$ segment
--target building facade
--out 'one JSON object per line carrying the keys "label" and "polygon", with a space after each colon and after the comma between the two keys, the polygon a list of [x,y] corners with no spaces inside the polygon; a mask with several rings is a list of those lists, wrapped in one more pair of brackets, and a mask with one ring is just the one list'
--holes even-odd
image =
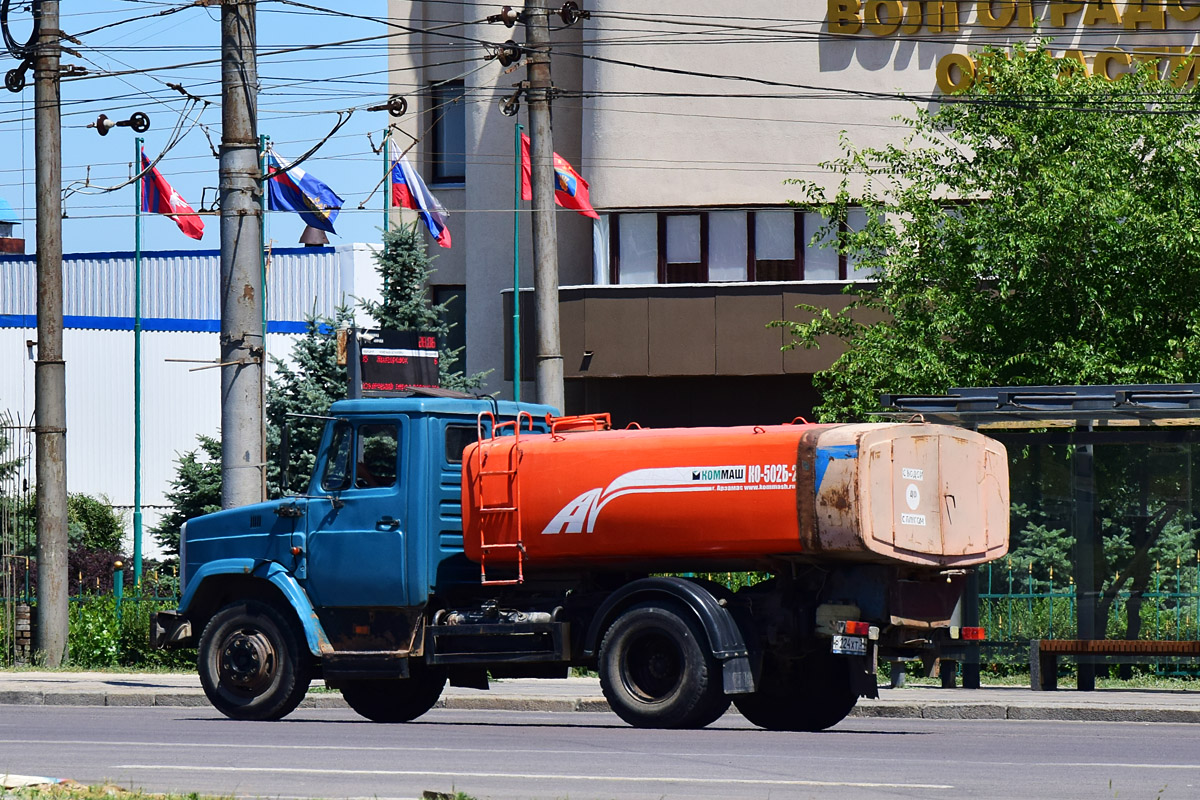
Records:
{"label": "building facade", "polygon": [[[780,351],[785,334],[766,322],[800,318],[799,303],[836,307],[848,301],[842,291],[858,277],[856,266],[816,236],[823,220],[789,203],[801,195],[797,180],[832,188],[843,178],[819,166],[842,152],[842,137],[859,147],[900,143],[906,129],[895,117],[935,107],[942,96],[975,80],[971,51],[1047,37],[1052,50],[1114,80],[1148,61],[1168,80],[1195,83],[1200,4],[1193,2],[1052,2],[1040,0],[830,0],[788,4],[668,0],[652,7],[629,0],[589,0],[581,5],[592,15],[569,26],[552,16],[555,148],[586,178],[599,221],[560,208],[558,222],[562,340],[568,411],[616,410],[618,420],[654,424],[785,420],[807,412],[815,401],[810,376],[837,358],[838,343],[813,351]],[[493,370],[489,387],[511,397],[511,308],[514,238],[514,124],[526,122],[525,109],[506,117],[499,106],[526,76],[522,61],[508,68],[485,58],[507,39],[524,42],[524,29],[484,20],[501,9],[486,3],[433,3],[392,0],[391,91],[409,99],[411,112],[398,121],[397,144],[409,148],[434,193],[452,212],[453,249],[440,251],[434,283],[464,295],[468,371]],[[532,286],[528,211],[519,211],[520,286]],[[522,293],[525,378],[532,379],[532,302]]]}

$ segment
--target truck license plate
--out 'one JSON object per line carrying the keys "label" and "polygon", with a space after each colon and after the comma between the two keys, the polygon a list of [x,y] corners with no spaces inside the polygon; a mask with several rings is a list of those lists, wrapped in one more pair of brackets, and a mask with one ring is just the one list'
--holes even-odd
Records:
{"label": "truck license plate", "polygon": [[867,641],[865,637],[842,635],[834,635],[832,638],[832,652],[836,654],[855,655],[865,655],[867,651]]}

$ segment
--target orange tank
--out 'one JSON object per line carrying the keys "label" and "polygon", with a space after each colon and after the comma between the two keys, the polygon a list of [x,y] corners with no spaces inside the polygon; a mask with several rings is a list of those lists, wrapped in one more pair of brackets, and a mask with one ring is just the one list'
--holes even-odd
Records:
{"label": "orange tank", "polygon": [[1004,445],[977,433],[947,426],[916,424],[795,425],[758,427],[603,430],[570,430],[538,435],[502,436],[473,445],[465,452],[462,490],[464,543],[468,557],[491,565],[516,562],[519,542],[524,570],[608,565],[677,570],[708,564],[742,565],[765,564],[780,557],[966,567],[1004,555],[1008,546],[1008,479]]}

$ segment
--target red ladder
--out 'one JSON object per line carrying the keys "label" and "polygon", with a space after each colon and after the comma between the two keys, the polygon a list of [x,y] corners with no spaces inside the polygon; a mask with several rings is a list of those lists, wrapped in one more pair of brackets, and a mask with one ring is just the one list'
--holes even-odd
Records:
{"label": "red ladder", "polygon": [[[518,469],[521,456],[519,444],[522,419],[528,420],[528,432],[533,433],[533,416],[528,412],[521,411],[513,421],[498,423],[492,412],[481,412],[477,419],[477,434],[480,442],[484,441],[484,419],[489,419],[491,423],[490,441],[495,442],[499,431],[508,427],[513,428],[512,446],[508,448],[506,461],[498,467],[488,468],[483,446],[476,448],[475,493],[479,500],[479,515],[481,583],[485,585],[510,585],[524,583],[523,565],[526,552],[523,542],[521,518],[520,485]],[[489,553],[511,551],[516,554],[517,578],[488,580],[486,563]],[[497,477],[506,476],[505,489],[501,497],[491,502],[485,496],[485,480],[487,476]],[[513,542],[488,542],[487,530],[490,526],[499,531],[505,530],[505,519],[516,536]]]}

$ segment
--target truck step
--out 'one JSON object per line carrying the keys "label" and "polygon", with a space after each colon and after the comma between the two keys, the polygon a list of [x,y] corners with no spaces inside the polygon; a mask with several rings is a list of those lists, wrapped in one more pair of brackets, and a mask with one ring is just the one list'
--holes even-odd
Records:
{"label": "truck step", "polygon": [[326,679],[407,678],[409,674],[408,660],[410,651],[406,650],[394,651],[338,651],[324,654],[322,658],[322,673]]}

